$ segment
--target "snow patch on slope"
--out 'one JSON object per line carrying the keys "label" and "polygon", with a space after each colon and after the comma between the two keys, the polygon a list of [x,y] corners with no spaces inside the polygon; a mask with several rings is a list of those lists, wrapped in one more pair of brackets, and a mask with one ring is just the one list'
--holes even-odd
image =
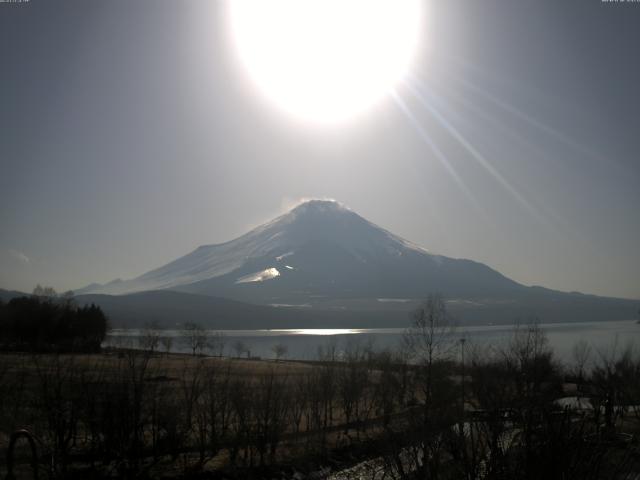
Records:
{"label": "snow patch on slope", "polygon": [[240,278],[234,283],[238,284],[245,283],[261,282],[275,278],[280,276],[280,272],[276,268],[272,267],[262,271],[247,275]]}
{"label": "snow patch on slope", "polygon": [[[275,261],[280,269],[293,270],[298,268],[296,261],[290,261],[298,255],[299,251],[312,245],[327,245],[347,251],[365,265],[380,258],[401,259],[411,252],[427,253],[427,251],[373,224],[338,202],[313,200],[297,206],[289,212],[231,241],[220,244],[202,246],[180,258],[131,280],[95,288],[90,293],[122,294],[148,290],[170,289],[228,275],[254,261],[261,265],[255,268],[265,268],[264,260]],[[267,280],[279,275],[281,271],[268,269],[237,279],[238,283]],[[246,277],[257,278],[248,281]]]}

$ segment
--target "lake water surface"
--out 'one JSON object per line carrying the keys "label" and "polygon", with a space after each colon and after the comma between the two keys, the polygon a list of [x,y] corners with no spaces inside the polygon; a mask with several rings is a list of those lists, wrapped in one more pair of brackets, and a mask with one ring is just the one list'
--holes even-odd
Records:
{"label": "lake water surface", "polygon": [[[393,349],[402,345],[405,329],[389,328],[379,329],[297,329],[275,330],[221,330],[225,340],[225,355],[233,355],[233,345],[239,341],[245,344],[250,351],[250,355],[263,358],[274,358],[272,347],[277,344],[285,345],[288,351],[287,359],[317,360],[319,348],[334,345],[339,353],[351,344],[372,345],[376,349]],[[545,332],[559,359],[570,361],[573,345],[582,340],[591,345],[595,353],[609,351],[614,348],[622,349],[631,343],[640,349],[640,325],[633,320],[625,321],[543,324],[539,325]],[[472,326],[458,327],[450,334],[453,341],[464,337],[467,341],[467,345],[498,346],[503,345],[513,336],[514,325],[494,325],[492,326]],[[142,331],[137,329],[113,329],[108,336],[104,346],[115,346],[138,347]],[[173,337],[172,352],[190,352],[184,332],[179,330],[163,330],[160,335]]]}

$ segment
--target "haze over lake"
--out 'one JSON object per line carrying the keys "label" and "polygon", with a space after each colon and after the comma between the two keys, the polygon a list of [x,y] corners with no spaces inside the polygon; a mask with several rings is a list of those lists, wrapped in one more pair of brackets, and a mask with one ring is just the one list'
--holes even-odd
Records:
{"label": "haze over lake", "polygon": [[[288,349],[288,359],[312,360],[318,359],[318,348],[336,345],[338,352],[355,343],[363,347],[371,345],[376,349],[393,349],[401,345],[406,330],[399,328],[382,328],[378,329],[289,329],[267,330],[234,330],[208,331],[212,333],[219,332],[226,336],[225,355],[233,355],[232,346],[234,342],[241,341],[249,348],[251,357],[274,358],[272,347],[277,344],[285,345]],[[549,343],[560,360],[571,361],[572,348],[578,341],[584,341],[591,345],[595,354],[608,352],[614,348],[621,349],[633,342],[640,343],[640,325],[634,320],[622,321],[541,324],[548,337]],[[500,346],[505,345],[510,339],[515,327],[511,325],[490,325],[458,328],[450,333],[453,340],[464,338],[468,341],[467,345]],[[113,329],[108,336],[104,346],[130,346],[136,348],[139,340],[144,331],[139,329]],[[191,353],[182,330],[164,330],[160,335],[175,337],[172,352]],[[519,327],[526,328],[526,324]]]}

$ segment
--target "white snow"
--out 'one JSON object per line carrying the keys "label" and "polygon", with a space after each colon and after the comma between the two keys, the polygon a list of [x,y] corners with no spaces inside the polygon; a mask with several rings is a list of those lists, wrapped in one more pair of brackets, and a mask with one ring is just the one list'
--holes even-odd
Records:
{"label": "white snow", "polygon": [[247,275],[240,278],[235,282],[237,284],[244,283],[261,282],[275,278],[280,276],[280,272],[276,268],[272,267],[266,269],[262,271]]}
{"label": "white snow", "polygon": [[[119,294],[179,287],[229,274],[241,268],[250,262],[271,259],[278,262],[301,251],[303,247],[316,243],[335,246],[346,250],[365,263],[384,257],[400,260],[411,251],[426,254],[425,250],[369,222],[337,202],[315,201],[302,204],[285,214],[248,232],[244,235],[226,243],[203,246],[159,268],[150,271],[134,279],[98,287],[90,293]],[[269,280],[281,274],[275,267],[238,278],[236,283],[243,283]],[[295,270],[291,265],[282,265],[288,270]]]}
{"label": "white snow", "polygon": [[277,256],[276,259],[278,261],[280,261],[285,258],[294,254],[293,250],[284,254]]}

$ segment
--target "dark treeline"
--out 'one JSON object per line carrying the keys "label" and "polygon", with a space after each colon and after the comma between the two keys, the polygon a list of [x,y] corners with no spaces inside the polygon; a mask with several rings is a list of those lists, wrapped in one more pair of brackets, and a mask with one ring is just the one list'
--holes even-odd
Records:
{"label": "dark treeline", "polygon": [[[627,479],[640,472],[637,434],[640,430],[640,357],[629,348],[590,353],[588,345],[577,344],[573,363],[562,365],[555,358],[542,331],[535,324],[518,328],[504,348],[482,349],[457,340],[447,328],[443,301],[433,296],[416,315],[413,327],[407,333],[405,347],[396,352],[379,352],[353,341],[340,351],[333,344],[321,350],[318,362],[272,362],[165,354],[153,350],[126,350],[98,355],[0,355],[0,432],[6,434],[25,426],[38,438],[42,468],[53,478],[293,478],[293,467],[306,472],[358,464],[352,478],[424,479]],[[344,472],[333,478],[351,478]]]}
{"label": "dark treeline", "polygon": [[56,352],[99,352],[107,330],[107,319],[100,307],[93,305],[79,307],[74,301],[72,293],[60,295],[50,288],[37,287],[32,296],[13,298],[6,304],[0,303],[0,349],[7,351]]}

